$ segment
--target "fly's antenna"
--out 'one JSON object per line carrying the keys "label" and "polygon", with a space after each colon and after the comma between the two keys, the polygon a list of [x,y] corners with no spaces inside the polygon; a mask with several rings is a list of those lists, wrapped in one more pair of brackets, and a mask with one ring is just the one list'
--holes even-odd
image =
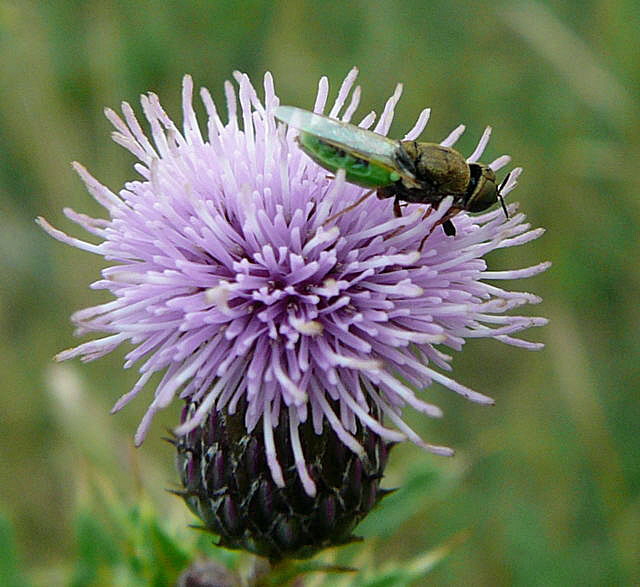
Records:
{"label": "fly's antenna", "polygon": [[509,217],[508,211],[503,197],[501,192],[505,186],[508,182],[513,172],[509,172],[506,176],[500,185],[497,191],[497,197],[500,202],[506,218],[508,219]]}

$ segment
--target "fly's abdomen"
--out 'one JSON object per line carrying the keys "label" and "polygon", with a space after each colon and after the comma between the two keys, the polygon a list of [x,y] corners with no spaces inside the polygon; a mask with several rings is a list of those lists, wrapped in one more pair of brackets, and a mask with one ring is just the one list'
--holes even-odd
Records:
{"label": "fly's abdomen", "polygon": [[335,173],[344,168],[346,175],[346,181],[363,187],[375,189],[393,184],[400,179],[400,175],[394,171],[373,161],[368,161],[357,157],[352,154],[332,145],[313,135],[301,132],[298,137],[299,146],[317,163],[324,168]]}

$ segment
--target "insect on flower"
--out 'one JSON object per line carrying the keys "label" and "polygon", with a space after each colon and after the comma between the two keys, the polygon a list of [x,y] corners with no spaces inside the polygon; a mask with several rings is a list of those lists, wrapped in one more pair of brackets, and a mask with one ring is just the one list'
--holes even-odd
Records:
{"label": "insect on flower", "polygon": [[[494,170],[487,164],[468,161],[456,150],[442,144],[406,140],[398,141],[354,125],[292,106],[279,106],[274,114],[278,119],[299,130],[298,143],[301,149],[321,166],[333,172],[344,169],[347,182],[371,189],[353,204],[332,217],[329,221],[354,208],[376,191],[378,199],[395,197],[394,210],[396,216],[401,216],[400,201],[432,205],[425,213],[425,217],[448,196],[453,196],[453,203],[449,210],[435,226],[442,224],[445,235],[454,236],[456,231],[451,219],[461,211],[476,212],[484,211],[499,201],[508,219],[508,214],[501,192],[509,179],[509,173],[499,187]],[[490,128],[480,143],[486,145]]]}

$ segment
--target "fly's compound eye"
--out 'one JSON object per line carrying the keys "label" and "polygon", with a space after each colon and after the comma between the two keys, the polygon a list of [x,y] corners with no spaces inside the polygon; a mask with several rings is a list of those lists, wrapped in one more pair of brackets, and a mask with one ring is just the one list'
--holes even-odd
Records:
{"label": "fly's compound eye", "polygon": [[498,201],[498,189],[495,174],[489,167],[476,164],[470,164],[471,178],[465,209],[470,212],[482,212],[490,207]]}

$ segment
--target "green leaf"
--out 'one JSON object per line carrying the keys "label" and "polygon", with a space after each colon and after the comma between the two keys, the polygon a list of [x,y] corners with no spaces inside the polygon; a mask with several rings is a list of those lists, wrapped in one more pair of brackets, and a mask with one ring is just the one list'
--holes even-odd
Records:
{"label": "green leaf", "polygon": [[15,544],[13,527],[10,522],[4,515],[0,515],[0,553],[3,553],[0,557],[0,585],[11,587],[26,587],[28,583],[19,570],[19,563]]}
{"label": "green leaf", "polygon": [[101,568],[111,568],[123,563],[123,557],[114,538],[107,530],[94,516],[94,512],[83,508],[78,513],[76,521],[76,528],[78,555],[75,571],[71,583],[72,587],[81,587],[94,584],[98,581]]}

